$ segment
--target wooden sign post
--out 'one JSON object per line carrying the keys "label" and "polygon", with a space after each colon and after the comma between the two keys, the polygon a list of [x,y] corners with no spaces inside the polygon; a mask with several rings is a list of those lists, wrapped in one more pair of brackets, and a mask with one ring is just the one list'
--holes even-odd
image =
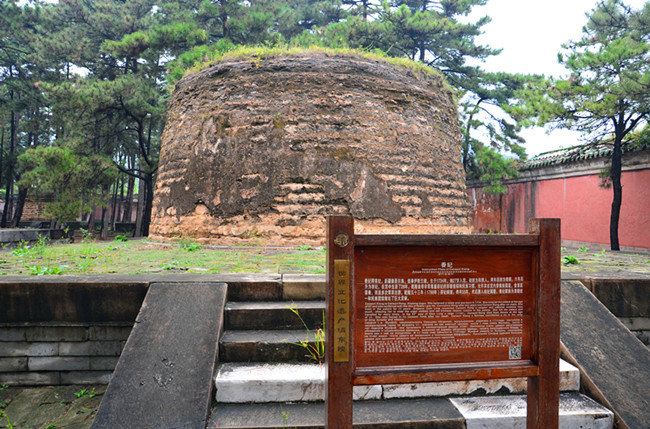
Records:
{"label": "wooden sign post", "polygon": [[352,389],[354,385],[394,384],[528,377],[527,429],[557,429],[559,402],[560,219],[533,219],[528,234],[494,235],[354,235],[353,218],[345,216],[333,216],[328,218],[327,305],[327,426],[331,429],[352,428]]}

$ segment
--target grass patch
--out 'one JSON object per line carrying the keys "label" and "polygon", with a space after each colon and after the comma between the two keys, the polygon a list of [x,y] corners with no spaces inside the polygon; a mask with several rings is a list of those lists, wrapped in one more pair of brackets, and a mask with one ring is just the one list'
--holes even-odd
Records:
{"label": "grass patch", "polygon": [[95,242],[85,241],[80,243],[68,244],[51,243],[40,247],[38,251],[15,252],[8,250],[0,251],[0,275],[65,275],[176,273],[210,274],[255,272],[274,274],[289,272],[323,274],[325,270],[325,252],[323,248],[306,246],[297,248],[275,249],[258,248],[247,246],[235,246],[231,248],[212,248],[190,241],[175,243],[156,243],[145,239],[137,240],[132,239],[127,241]]}
{"label": "grass patch", "polygon": [[[217,274],[224,273],[259,273],[276,274],[291,273],[324,274],[326,253],[324,248],[305,245],[282,248],[268,248],[239,245],[226,248],[201,245],[192,241],[183,241],[175,243],[159,243],[144,239],[130,239],[126,241],[108,241],[102,242],[84,241],[80,243],[64,244],[45,242],[31,244],[23,243],[20,251],[5,249],[0,251],[0,275],[32,275],[37,276],[62,275],[136,274],[167,273]],[[574,273],[611,272],[650,273],[650,261],[647,254],[609,251],[579,252],[579,259],[575,256],[577,249],[562,248],[563,271]]]}
{"label": "grass patch", "polygon": [[451,90],[442,74],[438,71],[420,62],[401,57],[391,57],[380,51],[370,51],[348,48],[329,48],[317,46],[304,47],[280,46],[269,47],[265,46],[238,46],[224,51],[219,49],[205,53],[203,60],[186,69],[184,76],[198,72],[224,60],[247,59],[255,62],[275,57],[288,56],[294,56],[315,53],[333,57],[338,56],[359,57],[377,61],[382,61],[411,71],[418,75],[439,78],[447,88]]}

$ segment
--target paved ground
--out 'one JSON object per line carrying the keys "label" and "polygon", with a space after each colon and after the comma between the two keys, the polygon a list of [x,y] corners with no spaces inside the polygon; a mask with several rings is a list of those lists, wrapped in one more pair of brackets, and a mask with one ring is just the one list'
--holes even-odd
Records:
{"label": "paved ground", "polygon": [[[83,429],[90,428],[100,403],[102,395],[107,387],[104,386],[50,386],[46,387],[5,387],[0,390],[0,417],[3,410],[15,429]],[[4,429],[8,427],[6,417],[2,417],[0,421],[0,428]],[[84,387],[86,389],[85,394],[81,391]]]}
{"label": "paved ground", "polygon": [[[599,278],[625,278],[650,277],[650,253],[639,253],[622,251],[620,252],[614,252],[607,250],[601,246],[594,246],[589,248],[585,246],[580,248],[570,247],[562,247],[562,255],[565,262],[562,268],[563,278],[567,278],[571,277],[578,278],[590,277]],[[575,257],[577,263],[573,264],[567,263],[567,257]]]}

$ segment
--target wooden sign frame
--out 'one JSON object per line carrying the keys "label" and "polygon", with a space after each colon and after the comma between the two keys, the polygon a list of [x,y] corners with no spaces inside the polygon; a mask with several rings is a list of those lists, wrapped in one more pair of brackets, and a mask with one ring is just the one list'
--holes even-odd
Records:
{"label": "wooden sign frame", "polygon": [[[352,413],[353,385],[397,384],[527,377],[527,429],[558,429],[559,419],[560,296],[560,219],[531,219],[528,234],[416,235],[354,235],[354,218],[347,216],[329,216],[327,223],[327,318],[326,341],[327,369],[326,398],[326,422],[329,429],[352,428]],[[392,365],[389,361],[384,365],[358,367],[355,349],[355,310],[361,304],[355,301],[355,250],[378,247],[387,252],[394,248],[394,258],[399,259],[401,249],[434,247],[438,250],[459,249],[475,252],[498,250],[511,251],[526,250],[533,256],[530,267],[532,292],[529,352],[525,359],[509,361],[433,363],[412,365]]]}

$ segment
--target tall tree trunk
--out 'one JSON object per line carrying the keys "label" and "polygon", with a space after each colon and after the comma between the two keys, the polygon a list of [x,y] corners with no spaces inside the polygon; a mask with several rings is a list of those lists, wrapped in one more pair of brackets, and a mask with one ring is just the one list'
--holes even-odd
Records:
{"label": "tall tree trunk", "polygon": [[5,124],[3,123],[1,128],[0,137],[0,186],[2,182],[3,160],[4,162],[4,153],[5,131]]}
{"label": "tall tree trunk", "polygon": [[86,229],[88,230],[89,234],[91,234],[93,233],[94,225],[94,217],[95,209],[94,205],[91,209],[91,210],[88,217]]}
{"label": "tall tree trunk", "polygon": [[116,222],[118,209],[117,205],[117,200],[118,192],[120,185],[120,177],[118,177],[115,182],[115,187],[113,192],[111,205],[112,205],[110,221],[110,226],[111,226],[114,231],[115,229],[115,224]]}
{"label": "tall tree trunk", "polygon": [[135,177],[131,176],[128,176],[127,189],[125,205],[122,221],[132,223],[132,204],[134,193]]}
{"label": "tall tree trunk", "polygon": [[139,177],[138,192],[137,207],[136,222],[134,236],[137,237],[142,237],[143,215],[144,211],[145,189],[146,187],[145,180]]}
{"label": "tall tree trunk", "polygon": [[152,209],[153,199],[153,173],[146,174],[146,186],[144,206],[142,224],[142,236],[149,236],[149,228],[151,220]]}
{"label": "tall tree trunk", "polygon": [[[14,159],[17,136],[17,116],[15,112],[11,110],[10,129],[10,142],[9,153],[7,158],[8,165],[6,177],[5,200],[5,204],[0,221],[0,227],[7,227],[9,219],[11,207],[11,201],[13,184],[14,166],[15,161]],[[11,97],[13,100],[13,95]]]}
{"label": "tall tree trunk", "polygon": [[100,239],[105,241],[108,237],[107,218],[108,207],[104,206],[102,208],[101,224],[100,235]]}
{"label": "tall tree trunk", "polygon": [[610,219],[610,244],[611,250],[618,251],[620,250],[619,238],[619,227],[620,211],[622,203],[622,186],[621,182],[622,160],[622,141],[623,137],[620,132],[616,132],[615,140],[612,155],[611,162],[610,177],[612,182],[613,196]]}
{"label": "tall tree trunk", "polygon": [[28,187],[19,187],[19,190],[12,222],[12,227],[18,227],[22,216],[28,192]]}

